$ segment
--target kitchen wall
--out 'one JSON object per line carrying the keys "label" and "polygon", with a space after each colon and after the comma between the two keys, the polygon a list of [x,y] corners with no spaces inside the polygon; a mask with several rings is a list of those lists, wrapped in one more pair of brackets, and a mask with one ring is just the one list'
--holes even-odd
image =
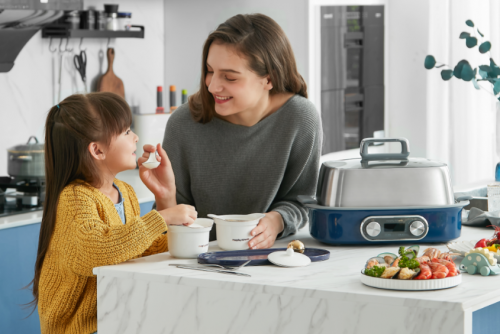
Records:
{"label": "kitchen wall", "polygon": [[[7,148],[26,142],[31,135],[35,135],[43,141],[44,125],[47,112],[58,100],[57,75],[59,60],[59,53],[50,53],[49,48],[49,39],[42,39],[39,31],[24,47],[15,61],[13,69],[9,72],[0,74],[0,176],[7,175]],[[145,39],[112,39],[110,43],[115,49],[114,71],[124,84],[126,100],[137,113],[154,113],[156,106],[156,85],[164,85],[164,71],[165,65],[164,52],[165,48],[164,27],[164,0],[135,1],[129,0],[106,0],[106,3],[120,3],[119,11],[132,12],[132,24],[145,25]],[[87,52],[87,85],[94,87],[100,75],[107,70],[106,50],[108,39],[83,39],[82,47]],[[61,82],[61,100],[74,93],[83,92],[83,85],[80,77],[73,64],[73,55],[79,52],[80,39],[70,39],[68,47],[74,51],[63,53],[63,64]],[[92,0],[84,0],[84,8],[91,6],[102,10],[104,1]],[[60,39],[53,39],[53,46],[59,47]],[[98,57],[101,50],[104,58]],[[64,40],[62,48],[66,45]]]}
{"label": "kitchen wall", "polygon": [[271,17],[281,26],[289,39],[295,54],[298,70],[307,82],[308,76],[308,49],[307,38],[308,34],[307,5],[307,0],[236,0],[232,1],[224,0],[191,0],[187,1],[173,0],[165,0],[165,85],[177,85],[177,90],[187,89],[189,96],[198,90],[200,81],[201,65],[201,56],[204,43],[210,32],[214,31],[218,25],[236,14],[262,13]]}

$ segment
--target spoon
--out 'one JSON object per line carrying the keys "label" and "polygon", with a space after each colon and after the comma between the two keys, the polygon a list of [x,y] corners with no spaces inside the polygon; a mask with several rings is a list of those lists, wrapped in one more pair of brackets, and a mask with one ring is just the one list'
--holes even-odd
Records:
{"label": "spoon", "polygon": [[156,160],[156,156],[158,155],[157,151],[155,151],[154,154],[150,153],[148,160],[143,163],[142,162],[142,166],[147,167],[145,168],[152,169],[157,168],[160,164],[160,162]]}
{"label": "spoon", "polygon": [[234,219],[230,219],[220,216],[218,216],[214,214],[208,214],[207,217],[220,219],[221,220],[231,222],[243,222],[246,220]]}

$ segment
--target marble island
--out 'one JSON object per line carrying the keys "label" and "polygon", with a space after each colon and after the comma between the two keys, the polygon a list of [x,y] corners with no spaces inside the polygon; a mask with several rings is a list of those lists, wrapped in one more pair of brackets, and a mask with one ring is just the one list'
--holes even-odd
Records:
{"label": "marble island", "polygon": [[[296,235],[276,242],[275,247],[284,247],[292,239],[299,239],[308,247],[328,249],[331,253],[330,260],[315,263],[303,268],[283,268],[275,266],[252,266],[239,269],[252,277],[235,276],[176,268],[169,263],[196,263],[196,260],[175,259],[166,253],[129,261],[119,265],[95,268],[93,273],[98,276],[98,331],[105,333],[328,333],[419,333],[431,334],[436,333],[494,333],[499,326],[491,315],[500,311],[500,276],[487,276],[463,274],[462,283],[455,288],[433,291],[395,291],[376,289],[363,285],[360,281],[360,271],[368,258],[385,251],[396,253],[398,245],[344,247],[321,244],[310,237],[307,226]],[[463,227],[460,240],[477,240],[490,235],[493,230]],[[421,245],[421,250],[431,246],[447,252],[445,244]],[[217,243],[211,241],[209,251],[218,251]]]}

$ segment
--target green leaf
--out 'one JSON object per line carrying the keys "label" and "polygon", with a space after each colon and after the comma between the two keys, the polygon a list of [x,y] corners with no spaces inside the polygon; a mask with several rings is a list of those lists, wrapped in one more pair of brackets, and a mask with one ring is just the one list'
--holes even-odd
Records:
{"label": "green leaf", "polygon": [[472,79],[472,80],[474,87],[478,90],[480,90],[480,87],[477,82],[475,78]]}
{"label": "green leaf", "polygon": [[462,69],[461,76],[462,80],[466,81],[470,81],[472,80],[474,76],[474,72],[469,64],[469,63],[465,64],[464,64]]}
{"label": "green leaf", "polygon": [[462,60],[458,62],[453,71],[453,75],[457,78],[461,79],[462,77],[462,71],[464,64],[468,64],[469,63],[465,60]]}
{"label": "green leaf", "polygon": [[436,61],[434,57],[435,56],[430,55],[426,56],[424,63],[425,68],[427,69],[431,69],[435,66],[436,62]]}
{"label": "green leaf", "polygon": [[435,66],[435,68],[441,68],[447,65],[444,64],[442,64],[438,66]]}
{"label": "green leaf", "polygon": [[488,41],[484,42],[479,46],[479,52],[483,54],[487,52],[491,49],[491,43]]}
{"label": "green leaf", "polygon": [[500,68],[497,66],[492,58],[490,58],[490,66],[491,70],[492,71],[488,72],[488,78],[497,78],[500,74]]}
{"label": "green leaf", "polygon": [[479,70],[479,75],[480,75],[482,79],[486,79],[488,75],[488,74],[487,72],[480,69]]}
{"label": "green leaf", "polygon": [[477,45],[477,38],[473,37],[470,37],[466,38],[466,45],[468,48],[472,48]]}
{"label": "green leaf", "polygon": [[453,71],[451,70],[442,70],[441,72],[441,76],[444,81],[446,81],[450,80],[453,76]]}
{"label": "green leaf", "polygon": [[467,39],[465,38],[470,37],[470,33],[466,32],[462,32],[459,37],[461,39]]}
{"label": "green leaf", "polygon": [[466,23],[466,25],[470,27],[474,27],[474,25],[473,21],[469,20],[467,20]]}
{"label": "green leaf", "polygon": [[500,80],[497,80],[494,85],[493,90],[495,95],[499,94],[500,92]]}
{"label": "green leaf", "polygon": [[481,37],[485,37],[484,36],[479,30],[478,28],[477,31]]}
{"label": "green leaf", "polygon": [[489,72],[491,71],[491,67],[487,65],[481,65],[480,64],[479,69],[485,72]]}

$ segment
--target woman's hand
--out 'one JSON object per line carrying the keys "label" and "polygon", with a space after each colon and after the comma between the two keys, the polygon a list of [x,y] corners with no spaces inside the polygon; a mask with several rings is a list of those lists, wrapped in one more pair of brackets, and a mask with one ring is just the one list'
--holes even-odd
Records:
{"label": "woman's hand", "polygon": [[194,207],[189,205],[179,204],[181,205],[176,205],[170,208],[158,211],[168,225],[191,225],[197,217],[197,213]]}
{"label": "woman's hand", "polygon": [[282,232],[284,228],[284,222],[282,216],[277,212],[272,211],[264,215],[266,216],[262,218],[256,228],[251,231],[251,236],[256,236],[249,241],[249,245],[251,249],[261,249],[268,248],[272,247],[276,239],[278,234]]}
{"label": "woman's hand", "polygon": [[[156,148],[152,145],[144,145],[144,153],[138,160],[140,179],[155,196],[157,208],[158,211],[173,207],[177,204],[176,199],[176,195],[175,178],[170,161],[165,151],[158,143]],[[141,165],[149,158],[150,153],[154,154],[155,151],[158,151],[159,156],[156,157],[160,164],[156,169],[149,169]]]}

